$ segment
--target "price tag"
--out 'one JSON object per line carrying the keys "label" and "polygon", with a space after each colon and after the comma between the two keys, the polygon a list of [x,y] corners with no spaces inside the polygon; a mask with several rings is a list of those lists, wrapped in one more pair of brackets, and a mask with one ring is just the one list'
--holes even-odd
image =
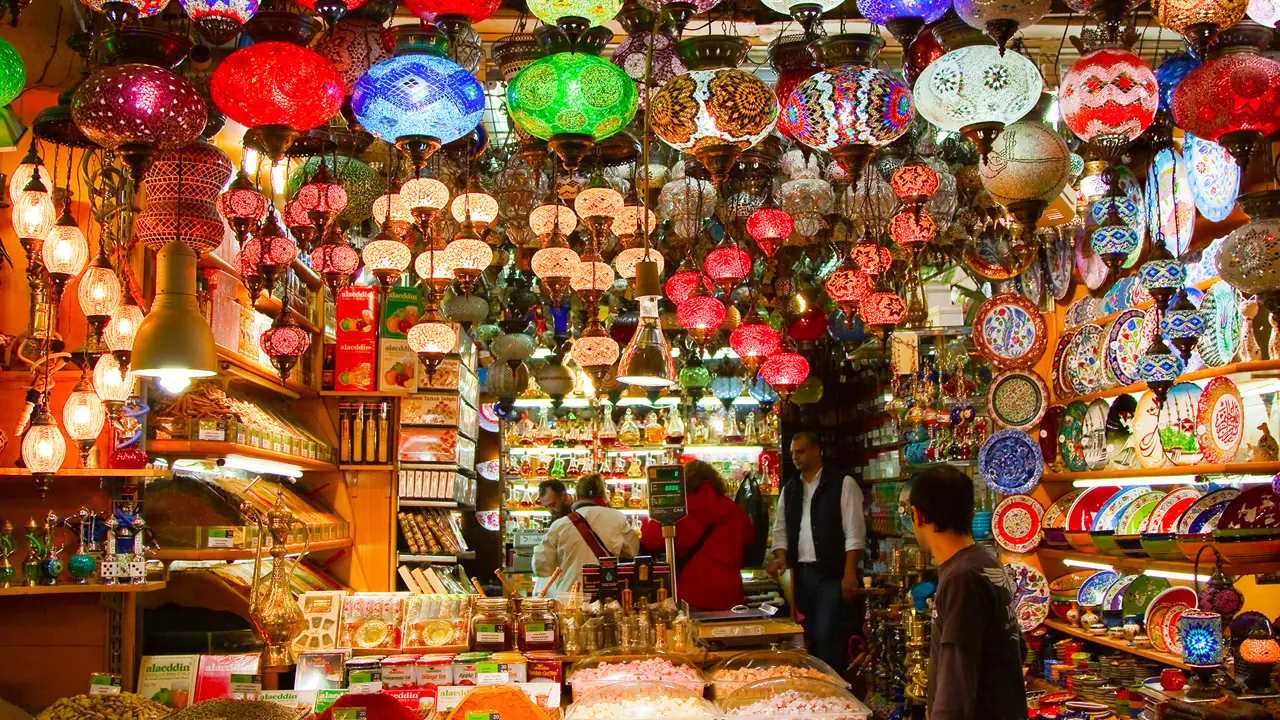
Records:
{"label": "price tag", "polygon": [[500,720],[500,714],[496,712],[473,711],[466,713],[465,720]]}
{"label": "price tag", "polygon": [[257,675],[247,674],[234,674],[230,675],[229,689],[234,699],[257,700],[262,689],[261,677]]}
{"label": "price tag", "polygon": [[367,712],[365,707],[343,707],[341,708],[333,708],[332,716],[334,720],[367,720]]}
{"label": "price tag", "polygon": [[200,440],[217,441],[226,441],[226,436],[225,428],[220,428],[217,420],[200,420],[198,426],[198,436]]}
{"label": "price tag", "polygon": [[121,685],[121,677],[107,673],[95,673],[91,675],[89,695],[113,695],[120,694],[122,690]]}
{"label": "price tag", "polygon": [[492,673],[477,674],[476,679],[477,686],[490,685],[504,685],[509,683],[509,673],[505,672],[496,672]]}
{"label": "price tag", "polygon": [[348,685],[348,689],[351,694],[372,694],[381,692],[383,686],[381,672],[375,673],[369,671],[360,671],[350,673]]}
{"label": "price tag", "polygon": [[207,532],[207,548],[234,548],[234,531],[229,528],[210,528]]}

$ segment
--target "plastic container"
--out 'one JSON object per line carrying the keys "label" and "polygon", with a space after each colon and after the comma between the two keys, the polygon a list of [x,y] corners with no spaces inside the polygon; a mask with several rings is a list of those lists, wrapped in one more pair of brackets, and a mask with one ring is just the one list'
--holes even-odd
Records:
{"label": "plastic container", "polygon": [[809,678],[829,681],[844,687],[850,687],[836,671],[823,661],[807,653],[777,649],[746,650],[720,662],[707,671],[708,678],[714,687],[714,698],[718,700],[725,698],[746,684],[772,678]]}
{"label": "plastic container", "polygon": [[701,691],[673,683],[633,681],[616,683],[599,687],[574,700],[563,720],[709,720],[719,714],[714,705],[702,697]]}
{"label": "plastic container", "polygon": [[700,696],[705,690],[707,684],[706,677],[700,669],[686,657],[674,653],[627,651],[614,648],[593,653],[572,665],[566,676],[574,702],[601,687],[630,682],[651,682],[668,683],[690,689]]}
{"label": "plastic container", "polygon": [[810,678],[772,678],[746,684],[719,702],[724,716],[748,716],[754,718],[807,718],[821,720],[869,720],[872,711],[842,687],[834,683]]}

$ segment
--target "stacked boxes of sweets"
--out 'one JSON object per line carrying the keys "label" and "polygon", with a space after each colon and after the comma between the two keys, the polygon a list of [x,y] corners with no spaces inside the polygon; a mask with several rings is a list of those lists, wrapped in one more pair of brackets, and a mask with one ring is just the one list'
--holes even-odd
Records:
{"label": "stacked boxes of sweets", "polygon": [[268,398],[251,398],[233,388],[225,390],[212,382],[197,383],[180,395],[163,398],[157,401],[148,421],[152,439],[225,442],[323,462],[333,462],[336,458],[336,450],[319,439],[293,418],[282,403]]}
{"label": "stacked boxes of sweets", "polygon": [[466,506],[474,506],[476,501],[477,484],[475,478],[452,470],[440,469],[403,469],[398,472],[398,494],[401,499],[412,499],[453,501]]}
{"label": "stacked boxes of sweets", "polygon": [[401,532],[410,552],[414,554],[443,555],[457,555],[467,552],[467,546],[457,519],[452,513],[442,509],[423,509],[414,511],[402,511],[397,514]]}

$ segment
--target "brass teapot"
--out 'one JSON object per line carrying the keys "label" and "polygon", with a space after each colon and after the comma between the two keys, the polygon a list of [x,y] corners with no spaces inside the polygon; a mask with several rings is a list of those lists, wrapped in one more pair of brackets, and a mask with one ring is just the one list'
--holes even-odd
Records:
{"label": "brass teapot", "polygon": [[[309,549],[309,532],[305,524],[298,521],[285,506],[282,491],[272,508],[264,513],[245,502],[241,507],[242,511],[254,519],[257,529],[257,545],[255,554],[249,613],[251,622],[257,635],[263,640],[262,665],[265,670],[287,668],[295,663],[292,646],[305,627],[305,619],[301,609],[292,593],[290,579]],[[303,552],[292,561],[286,558],[288,538],[295,525],[301,528],[304,543]],[[269,575],[265,577],[260,573],[264,550],[270,554],[272,567]],[[271,541],[269,548],[263,543],[269,533]]]}

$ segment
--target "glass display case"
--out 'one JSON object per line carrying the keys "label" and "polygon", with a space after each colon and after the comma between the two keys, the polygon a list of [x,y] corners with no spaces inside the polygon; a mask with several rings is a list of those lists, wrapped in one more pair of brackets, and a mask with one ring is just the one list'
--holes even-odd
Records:
{"label": "glass display case", "polygon": [[845,687],[849,686],[832,667],[816,657],[801,651],[771,648],[745,651],[734,655],[716,664],[707,671],[708,678],[714,687],[714,698],[723,699],[747,684],[771,678],[811,678],[833,682]]}
{"label": "glass display case", "polygon": [[694,662],[680,654],[656,651],[628,651],[615,648],[589,654],[571,666],[565,675],[566,683],[570,685],[575,702],[600,688],[622,683],[637,682],[655,682],[668,683],[694,691],[700,696],[704,691],[707,684],[706,676]]}
{"label": "glass display case", "polygon": [[660,681],[625,681],[598,687],[575,700],[566,713],[565,720],[614,720],[622,718],[641,720],[659,719],[670,720],[681,718],[712,718],[718,714],[714,705],[703,698],[701,692],[680,684]]}
{"label": "glass display case", "polygon": [[868,720],[872,711],[844,688],[832,682],[804,677],[778,677],[747,683],[718,703],[725,716],[749,716],[759,718],[816,718],[820,720]]}

